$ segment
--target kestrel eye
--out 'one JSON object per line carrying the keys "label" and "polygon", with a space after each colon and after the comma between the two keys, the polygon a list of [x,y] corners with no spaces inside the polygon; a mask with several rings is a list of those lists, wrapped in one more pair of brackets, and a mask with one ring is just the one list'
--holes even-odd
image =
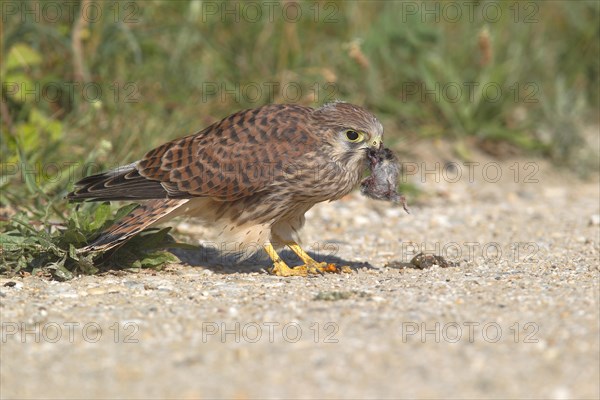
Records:
{"label": "kestrel eye", "polygon": [[358,142],[362,140],[363,136],[363,134],[359,132],[352,130],[347,130],[345,133],[347,140],[351,142]]}

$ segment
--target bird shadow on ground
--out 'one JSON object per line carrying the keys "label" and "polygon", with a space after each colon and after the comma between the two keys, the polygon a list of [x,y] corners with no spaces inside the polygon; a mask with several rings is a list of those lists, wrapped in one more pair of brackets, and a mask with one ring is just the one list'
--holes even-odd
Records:
{"label": "bird shadow on ground", "polygon": [[[261,251],[255,253],[244,259],[238,255],[229,253],[224,253],[213,247],[205,247],[200,245],[197,250],[173,248],[169,250],[183,262],[191,266],[205,268],[217,273],[227,274],[245,272],[267,272],[272,268],[273,263],[267,255]],[[367,262],[348,261],[334,255],[328,254],[321,254],[314,252],[308,251],[309,255],[318,262],[323,262],[332,263],[338,266],[349,266],[353,271],[362,268],[367,268],[371,269],[376,268]],[[290,267],[294,267],[303,263],[292,251],[284,250],[278,253],[281,257]]]}

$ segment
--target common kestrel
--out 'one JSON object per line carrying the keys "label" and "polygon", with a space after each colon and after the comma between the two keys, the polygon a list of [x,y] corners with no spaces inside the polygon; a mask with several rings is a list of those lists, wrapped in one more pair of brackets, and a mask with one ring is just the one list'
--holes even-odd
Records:
{"label": "common kestrel", "polygon": [[[305,222],[305,213],[317,203],[339,199],[350,192],[359,182],[367,165],[367,150],[382,148],[383,126],[373,114],[361,107],[343,102],[334,102],[315,109],[298,105],[274,104],[235,113],[195,134],[168,142],[150,151],[140,160],[107,172],[87,177],[76,183],[76,189],[67,198],[74,201],[148,200],[106,231],[83,251],[107,250],[120,245],[142,230],[181,215],[198,217],[207,224],[218,227],[229,242],[239,243],[239,249],[262,247],[274,262],[272,273],[283,276],[302,275],[329,270],[328,265],[313,260],[298,244],[298,232]],[[275,250],[287,245],[305,264],[291,269],[279,256]]]}

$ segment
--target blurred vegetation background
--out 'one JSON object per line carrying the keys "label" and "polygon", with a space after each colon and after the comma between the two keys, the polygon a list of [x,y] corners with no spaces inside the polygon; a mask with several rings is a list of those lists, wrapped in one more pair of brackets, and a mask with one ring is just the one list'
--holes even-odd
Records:
{"label": "blurred vegetation background", "polygon": [[521,152],[551,159],[583,174],[598,168],[598,149],[590,149],[584,132],[598,125],[600,53],[600,1],[439,1],[285,1],[279,2],[149,1],[93,2],[87,0],[70,2],[36,1],[2,1],[2,96],[0,200],[5,229],[16,229],[10,222],[19,210],[27,225],[42,228],[68,222],[71,211],[62,199],[80,176],[136,160],[148,150],[168,140],[192,133],[236,110],[274,102],[293,102],[316,106],[337,99],[364,105],[383,119],[388,143],[393,147],[419,139],[446,139],[455,143],[456,157],[469,158],[469,148],[477,146],[499,157]]}

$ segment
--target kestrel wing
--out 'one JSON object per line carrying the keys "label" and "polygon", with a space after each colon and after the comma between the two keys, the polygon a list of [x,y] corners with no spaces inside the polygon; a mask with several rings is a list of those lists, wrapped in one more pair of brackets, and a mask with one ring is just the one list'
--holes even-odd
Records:
{"label": "kestrel wing", "polygon": [[166,198],[212,197],[220,200],[231,201],[250,195],[264,189],[274,180],[276,175],[316,145],[317,138],[311,134],[311,108],[294,105],[269,105],[260,108],[240,111],[212,125],[200,132],[165,144],[149,152],[139,161],[122,168],[86,178],[78,183],[79,188],[67,197],[73,200],[120,200]]}

